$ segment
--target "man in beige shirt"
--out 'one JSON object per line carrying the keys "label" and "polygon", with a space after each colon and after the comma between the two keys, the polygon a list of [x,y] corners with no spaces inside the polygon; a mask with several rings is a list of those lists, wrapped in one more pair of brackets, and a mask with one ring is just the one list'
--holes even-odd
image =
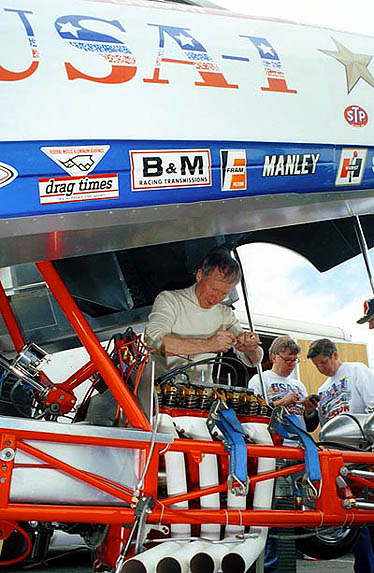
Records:
{"label": "man in beige shirt", "polygon": [[[225,299],[233,287],[240,281],[241,275],[239,265],[225,248],[216,248],[208,254],[196,274],[196,283],[188,288],[172,291],[163,291],[156,298],[145,331],[145,341],[149,346],[157,351],[154,355],[157,376],[170,369],[190,361],[208,360],[215,357],[218,353],[227,351],[232,347],[239,358],[249,365],[255,366],[262,360],[263,354],[257,334],[243,330],[232,309],[220,303]],[[203,379],[207,382],[211,382],[212,364],[193,366],[188,372],[191,381],[198,382]]]}

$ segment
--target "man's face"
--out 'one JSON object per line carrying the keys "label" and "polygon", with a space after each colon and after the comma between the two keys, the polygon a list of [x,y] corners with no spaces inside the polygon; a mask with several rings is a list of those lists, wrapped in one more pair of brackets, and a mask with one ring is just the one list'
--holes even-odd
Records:
{"label": "man's face", "polygon": [[324,375],[329,377],[334,375],[338,369],[340,365],[340,361],[338,360],[338,356],[337,352],[334,352],[331,357],[326,356],[322,354],[320,354],[311,359],[314,364],[317,368],[320,373]]}
{"label": "man's face", "polygon": [[235,285],[235,283],[224,279],[223,274],[216,268],[208,276],[203,276],[200,268],[196,275],[197,286],[195,292],[201,308],[207,309],[212,307],[224,300]]}
{"label": "man's face", "polygon": [[292,372],[297,364],[298,358],[298,354],[292,354],[290,349],[288,348],[283,350],[276,354],[272,355],[273,366],[272,367],[272,371],[279,375],[284,377],[288,377]]}

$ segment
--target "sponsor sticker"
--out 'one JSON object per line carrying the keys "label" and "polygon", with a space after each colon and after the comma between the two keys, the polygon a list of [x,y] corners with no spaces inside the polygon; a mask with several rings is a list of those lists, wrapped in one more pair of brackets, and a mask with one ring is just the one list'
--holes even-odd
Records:
{"label": "sponsor sticker", "polygon": [[110,145],[96,145],[94,146],[80,146],[58,147],[42,147],[41,150],[52,160],[63,169],[71,176],[87,175],[95,169],[95,168],[110,148]]}
{"label": "sponsor sticker", "polygon": [[220,150],[221,160],[221,187],[222,191],[247,190],[246,152],[245,149],[232,149],[228,150]]}
{"label": "sponsor sticker", "polygon": [[5,163],[1,162],[0,163],[0,187],[3,187],[7,185],[13,181],[18,175],[18,174],[17,170],[13,167]]}
{"label": "sponsor sticker", "polygon": [[311,175],[315,174],[318,162],[320,157],[320,153],[313,154],[309,153],[307,154],[268,155],[265,155],[262,176],[265,177],[290,176]]}
{"label": "sponsor sticker", "polygon": [[355,105],[349,105],[344,111],[344,116],[347,122],[351,125],[355,127],[361,127],[367,125],[369,117],[367,112],[359,106]]}
{"label": "sponsor sticker", "polygon": [[335,182],[335,186],[356,186],[361,184],[366,163],[368,148],[343,148],[341,152],[339,166]]}
{"label": "sponsor sticker", "polygon": [[71,177],[43,178],[39,179],[39,193],[40,201],[41,205],[72,202],[112,199],[119,197],[118,174],[99,174],[97,175],[91,175],[84,177]]}
{"label": "sponsor sticker", "polygon": [[176,150],[130,151],[131,171],[131,186],[133,191],[164,188],[211,186],[211,162],[209,149],[202,149],[194,150],[188,149],[186,150]]}

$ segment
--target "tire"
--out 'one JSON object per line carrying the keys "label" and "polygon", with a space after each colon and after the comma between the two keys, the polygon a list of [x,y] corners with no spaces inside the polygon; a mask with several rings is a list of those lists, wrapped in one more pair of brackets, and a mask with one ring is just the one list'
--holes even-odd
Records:
{"label": "tire", "polygon": [[[296,548],[302,553],[316,559],[320,559],[324,560],[335,559],[343,556],[351,550],[360,535],[360,527],[344,528],[338,528],[334,529],[329,527],[319,529],[316,535],[296,540]],[[311,533],[312,529],[302,528],[296,529],[297,535]]]}

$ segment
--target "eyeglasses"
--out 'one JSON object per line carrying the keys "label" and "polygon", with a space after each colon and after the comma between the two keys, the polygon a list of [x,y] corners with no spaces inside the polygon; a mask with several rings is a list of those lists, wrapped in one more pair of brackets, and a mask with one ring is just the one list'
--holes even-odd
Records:
{"label": "eyeglasses", "polygon": [[296,364],[300,363],[300,359],[298,358],[284,358],[281,354],[277,353],[277,357],[278,355],[285,363],[289,365],[292,364]]}

